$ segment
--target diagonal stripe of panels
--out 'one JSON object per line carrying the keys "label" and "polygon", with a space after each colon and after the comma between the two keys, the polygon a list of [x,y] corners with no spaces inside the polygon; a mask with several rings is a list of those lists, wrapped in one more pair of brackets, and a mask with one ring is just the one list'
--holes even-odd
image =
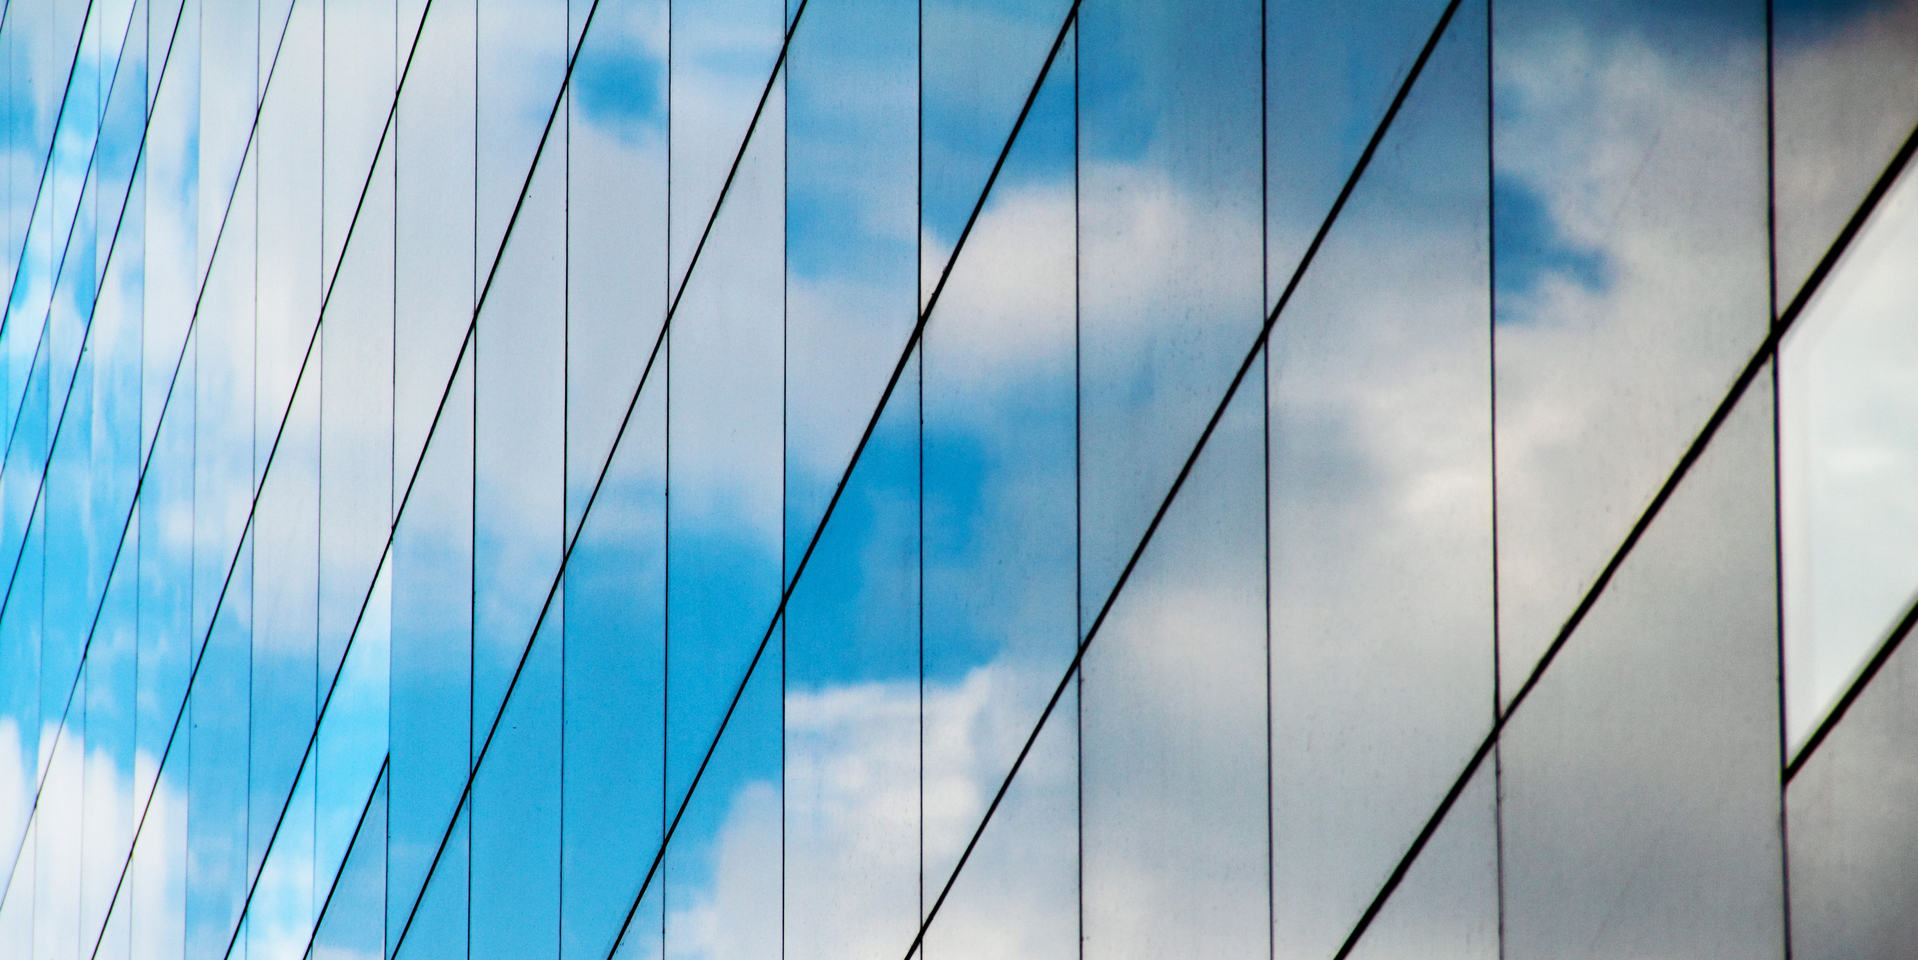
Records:
{"label": "diagonal stripe of panels", "polygon": [[1913,4],[1437,2],[1324,5],[1095,0],[8,0],[2,13],[9,298],[0,343],[8,439],[0,467],[0,833],[8,847],[0,957],[912,956],[1898,955],[1910,823],[1884,809],[1903,781],[1911,572],[1900,479],[1909,471],[1898,175],[1914,123]]}

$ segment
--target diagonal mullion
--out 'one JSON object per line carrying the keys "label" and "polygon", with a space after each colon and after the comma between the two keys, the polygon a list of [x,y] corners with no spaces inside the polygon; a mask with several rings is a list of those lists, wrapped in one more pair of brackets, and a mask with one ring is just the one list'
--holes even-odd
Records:
{"label": "diagonal mullion", "polygon": [[[1768,334],[1647,507],[1561,628],[1469,761],[1348,936],[1334,960],[1345,960],[1421,853],[1484,760],[1490,755],[1511,718],[1537,685],[1648,528],[1750,386],[1775,356],[1784,336],[1788,333],[1918,149],[1918,128],[1909,135]],[[1789,770],[1780,779],[1789,779]]]}

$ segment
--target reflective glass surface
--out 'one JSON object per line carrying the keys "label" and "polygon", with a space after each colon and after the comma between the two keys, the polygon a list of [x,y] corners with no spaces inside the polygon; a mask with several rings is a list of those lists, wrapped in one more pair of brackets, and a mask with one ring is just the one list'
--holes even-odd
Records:
{"label": "reflective glass surface", "polygon": [[1918,11],[1912,2],[1093,0],[14,0],[0,5],[0,434],[0,960],[344,960],[505,957],[684,960],[1155,957],[1899,956],[1911,934],[1908,680],[1918,541],[1913,275]]}

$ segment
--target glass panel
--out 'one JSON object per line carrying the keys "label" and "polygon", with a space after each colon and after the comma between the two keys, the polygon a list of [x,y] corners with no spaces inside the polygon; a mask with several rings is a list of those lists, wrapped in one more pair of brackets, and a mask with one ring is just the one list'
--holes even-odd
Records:
{"label": "glass panel", "polygon": [[1918,406],[1918,328],[1911,321],[1918,304],[1918,281],[1908,267],[1918,255],[1918,177],[1907,175],[1888,194],[1794,326],[1781,351],[1781,502],[1785,546],[1786,700],[1788,737],[1794,753],[1820,722],[1918,590],[1918,506],[1909,493],[1918,487]]}
{"label": "glass panel", "polygon": [[1909,909],[1915,898],[1909,866],[1918,855],[1918,829],[1908,799],[1918,787],[1918,769],[1911,746],[1918,737],[1918,683],[1911,643],[1894,652],[1787,786],[1792,956],[1809,960],[1839,957],[1872,960],[1901,956],[1918,935],[1918,920]]}
{"label": "glass panel", "polygon": [[[1494,718],[1491,508],[1486,7],[1463,2],[1274,330],[1270,360],[1272,801],[1274,935],[1282,955],[1330,957],[1336,951],[1470,757]],[[1495,862],[1461,853],[1431,883],[1449,885],[1469,904],[1495,897]],[[1490,818],[1489,805],[1457,816]],[[1439,916],[1408,918],[1404,924],[1439,923]],[[1273,167],[1275,182],[1290,179],[1287,168]]]}
{"label": "glass panel", "polygon": [[[922,907],[932,909],[973,831],[1076,650],[1077,417],[1075,371],[1075,38],[1067,36],[924,333],[923,364],[924,679],[919,706],[924,770]],[[1077,697],[1068,691],[928,932],[923,956],[936,960],[985,955],[1069,958],[1078,950]],[[923,285],[935,284],[1058,30],[1062,10],[1048,2],[1004,10],[981,35],[967,30],[968,18],[949,8],[927,24],[927,205],[921,225]],[[975,98],[963,79],[986,72],[998,49],[1018,51],[1007,70],[1025,78]],[[957,200],[955,182],[970,183],[971,196]]]}
{"label": "glass panel", "polygon": [[[1264,29],[1266,157],[1268,171],[1265,208],[1269,298],[1275,300],[1295,271],[1309,241],[1319,227],[1446,6],[1445,0],[1365,0],[1334,5],[1268,2]],[[1467,21],[1456,28],[1478,28],[1478,21],[1462,8],[1454,18]]]}
{"label": "glass panel", "polygon": [[1680,10],[1621,0],[1601,3],[1513,0],[1493,5],[1497,506],[1501,692],[1512,695],[1763,338],[1768,328],[1766,198],[1764,2],[1742,0]]}
{"label": "glass panel", "polygon": [[1082,460],[1082,610],[1088,620],[1104,599],[1257,335],[1262,321],[1263,226],[1257,214],[1262,190],[1260,5],[1242,0],[1197,6],[1149,0],[1124,0],[1082,7],[1079,153]]}
{"label": "glass panel", "polygon": [[1903,0],[1867,3],[1832,3],[1815,0],[1777,0],[1773,3],[1775,180],[1778,302],[1790,301],[1918,119],[1911,93],[1918,88],[1918,2]]}
{"label": "glass panel", "polygon": [[1219,958],[1265,958],[1271,955],[1269,791],[1265,542],[1264,375],[1256,368],[1246,379],[1083,660],[1081,698],[1082,933],[1085,957],[1158,957],[1176,953]]}
{"label": "glass panel", "polygon": [[[902,377],[793,596],[785,621],[784,956],[891,960],[912,938],[918,914],[920,780],[917,694],[921,658],[918,370]],[[898,0],[856,0],[812,6],[793,39],[786,81],[785,546],[786,575],[793,576],[887,384],[916,319],[917,118],[919,26],[917,4]],[[859,779],[858,797],[837,795],[849,775]]]}
{"label": "glass panel", "polygon": [[[565,624],[561,952],[568,957],[603,960],[658,849],[663,828],[664,496],[666,378],[663,349],[655,354],[666,302],[666,103],[667,3],[662,0],[601,0],[576,64],[567,117],[570,203],[567,227],[566,512],[571,549],[563,590]],[[625,957],[657,957],[662,945],[658,894],[641,906],[621,946]],[[574,0],[570,21],[576,34],[591,3]],[[644,376],[645,390],[627,413]]]}
{"label": "glass panel", "polygon": [[[1361,960],[1453,958],[1488,960],[1500,956],[1500,907],[1497,884],[1499,861],[1496,778],[1492,764],[1485,764],[1478,772],[1349,956]],[[1329,950],[1299,956],[1329,957]]]}
{"label": "glass panel", "polygon": [[1779,750],[1773,406],[1768,371],[1762,371],[1509,723],[1501,744],[1505,957],[1617,956],[1782,957],[1784,949]]}
{"label": "glass panel", "polygon": [[[665,803],[669,821],[677,813],[772,620],[781,587],[784,261],[785,88],[776,85],[672,320],[667,371],[667,578]],[[778,636],[772,638],[740,700],[716,753],[677,829],[659,878],[665,957],[776,956],[780,937],[781,686],[784,671]],[[673,125],[669,288],[675,295],[768,78],[782,36],[783,4],[765,0],[673,6],[671,101]]]}
{"label": "glass panel", "polygon": [[[563,605],[552,602],[565,536],[566,398],[566,151],[563,125],[535,157],[517,144],[536,141],[553,104],[535,105],[559,80],[545,68],[566,54],[565,4],[547,2],[519,7],[509,27],[493,0],[480,4],[479,183],[479,281],[485,298],[474,335],[475,385],[473,689],[475,762],[490,749],[475,779],[472,801],[472,951],[474,956],[556,957],[559,916],[560,763],[558,750],[564,629]],[[528,177],[532,179],[507,236],[504,220],[489,234],[490,203],[514,203]],[[509,156],[528,158],[514,169],[511,185],[496,163]],[[519,77],[510,95],[491,81],[511,75]]]}
{"label": "glass panel", "polygon": [[387,824],[389,805],[388,781],[383,768],[376,784],[355,813],[358,817],[348,822],[351,845],[339,871],[325,890],[313,943],[307,954],[308,958],[381,957],[383,949]]}
{"label": "glass panel", "polygon": [[[1197,6],[1139,0],[1082,7],[1079,28],[1080,610],[1087,631],[1252,345],[1262,320],[1263,225],[1256,214],[1263,186],[1261,5],[1235,2]],[[1270,955],[1266,712],[1264,376],[1246,377],[1237,399],[1086,660],[1081,691],[1082,934],[1087,956],[1150,956],[1176,950],[1217,957]]]}
{"label": "glass panel", "polygon": [[426,8],[410,2],[399,7],[399,35],[412,60],[395,120],[394,341],[392,490],[394,521],[389,796],[385,937],[387,956],[395,955],[403,932],[408,957],[467,958],[470,821],[459,804],[474,747],[473,666],[474,409],[473,362],[464,347],[476,293],[474,252],[476,8],[464,2]]}

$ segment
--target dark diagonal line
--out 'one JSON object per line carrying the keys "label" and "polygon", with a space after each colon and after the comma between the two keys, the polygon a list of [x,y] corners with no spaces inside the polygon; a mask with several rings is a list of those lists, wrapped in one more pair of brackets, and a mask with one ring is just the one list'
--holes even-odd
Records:
{"label": "dark diagonal line", "polygon": [[1913,602],[1882,642],[1876,652],[1814,732],[1785,768],[1783,779],[1787,785],[1793,780],[1842,720],[1855,702],[1918,623],[1918,597]]}
{"label": "dark diagonal line", "polygon": [[[432,879],[457,826],[461,813],[469,799],[480,768],[488,754],[503,717],[525,668],[544,622],[551,609],[573,552],[585,530],[587,520],[602,489],[645,387],[648,382],[679,306],[714,228],[753,138],[773,90],[786,62],[794,34],[807,8],[809,0],[801,0],[786,28],[780,49],[718,195],[677,290],[674,294],[659,332],[650,351],[639,381],[634,390],[591,491],[584,504],[578,521],[562,555],[560,562],[511,678],[505,689],[500,705],[472,765],[454,809],[399,935],[394,944],[391,955],[396,956],[407,936]],[[476,306],[473,323],[469,327],[441,400],[440,407],[427,434],[427,445],[431,441],[451,393],[455,378],[476,331],[480,308]],[[402,514],[425,462],[424,446],[400,505]],[[594,6],[590,8],[573,56],[575,62],[584,48],[585,32],[591,25],[593,16],[597,9],[598,0],[594,0]],[[567,82],[562,83],[560,97],[556,98],[553,117],[557,115],[572,73],[572,62],[568,63]],[[514,212],[515,221],[532,181],[533,171],[529,170],[526,183]],[[393,537],[397,534],[399,519],[397,512],[392,530],[389,535],[387,550],[390,551]],[[497,271],[500,260],[496,257],[493,268],[489,274],[486,289],[490,289],[493,276]],[[535,167],[542,153],[545,140],[543,135],[540,151],[536,151],[534,161]],[[632,917],[629,913],[626,923],[622,923],[621,938]],[[547,128],[549,133],[553,122],[550,117]],[[483,307],[484,291],[479,305]],[[507,230],[510,237],[512,220]],[[500,253],[505,252],[503,240]]]}
{"label": "dark diagonal line", "polygon": [[1918,148],[1918,129],[1913,130],[1776,323],[1669,476],[1587,592],[1495,723],[1335,955],[1337,960],[1345,960],[1395,890],[1497,742],[1511,718],[1534,689],[1640,539],[1752,383],[1774,358],[1781,340],[1806,308]]}
{"label": "dark diagonal line", "polygon": [[[47,459],[36,487],[35,496],[24,527],[21,549],[16,555],[13,572],[10,576],[4,597],[0,597],[0,618],[4,618],[16,581],[21,558],[31,537],[31,529],[44,493],[55,449],[61,436],[74,388],[81,366],[77,359],[49,448]],[[59,726],[56,730],[53,748],[49,752],[49,758],[56,751],[66,728],[65,722],[70,713],[80,676],[105,604],[105,594],[110,588],[114,569],[125,540],[125,531],[116,548],[114,562],[110,564],[102,591],[102,601],[96,609],[80,659],[80,664],[65,700]],[[144,153],[153,118],[149,115],[133,160],[127,189],[101,271],[102,276],[109,275],[123,227],[135,179],[144,160]],[[40,773],[33,799],[29,806],[26,823],[31,824],[52,768],[51,764]],[[98,308],[99,298],[98,291],[89,310],[86,329],[80,345],[80,355],[84,356],[87,344],[93,330],[93,321]],[[20,851],[17,850],[4,886],[0,886],[0,905],[3,905],[10,893],[11,883],[18,866]],[[172,48],[172,38],[170,38],[166,55],[163,59],[160,78],[163,83]],[[116,63],[115,80],[117,84],[118,67]],[[99,144],[96,139],[95,150],[96,158]],[[125,39],[123,37],[122,54],[123,60]],[[62,271],[66,261],[63,254]],[[9,452],[13,440],[9,438]],[[40,352],[36,346],[36,359]],[[2,467],[0,476],[4,476]]]}
{"label": "dark diagonal line", "polygon": [[[89,0],[79,28],[73,57],[51,130],[48,147],[43,162],[34,196],[35,202],[29,213],[28,223],[23,236],[22,252],[11,282],[7,304],[0,308],[0,337],[4,337],[11,314],[11,306],[28,260],[27,248],[32,238],[32,227],[38,213],[41,198],[51,171],[56,150],[82,52],[85,46],[87,25],[95,6],[95,0]],[[53,204],[53,198],[48,194],[46,204],[50,209]]]}
{"label": "dark diagonal line", "polygon": [[1012,764],[906,952],[905,959],[910,960],[923,946],[926,933],[946,900],[1052,714],[1080,670],[1087,653],[1254,364],[1266,348],[1273,329],[1334,226],[1457,11],[1461,0],[1451,0],[1436,24],[1287,283],[1213,413],[1102,604],[1040,716]]}
{"label": "dark diagonal line", "polygon": [[311,960],[319,934],[323,927],[332,903],[352,859],[367,818],[379,793],[381,783],[388,775],[390,764],[390,750],[384,757],[351,836],[345,847],[340,866],[335,873],[320,909],[315,917],[309,939],[301,957]]}
{"label": "dark diagonal line", "polygon": [[1024,125],[1077,14],[1081,0],[1074,0],[973,208],[899,358],[817,526],[783,590],[781,599],[721,718],[719,724],[665,832],[637,893],[606,956],[610,960],[617,953],[646,893],[658,873],[671,842],[760,662],[770,643],[865,450],[920,341],[955,266]]}

